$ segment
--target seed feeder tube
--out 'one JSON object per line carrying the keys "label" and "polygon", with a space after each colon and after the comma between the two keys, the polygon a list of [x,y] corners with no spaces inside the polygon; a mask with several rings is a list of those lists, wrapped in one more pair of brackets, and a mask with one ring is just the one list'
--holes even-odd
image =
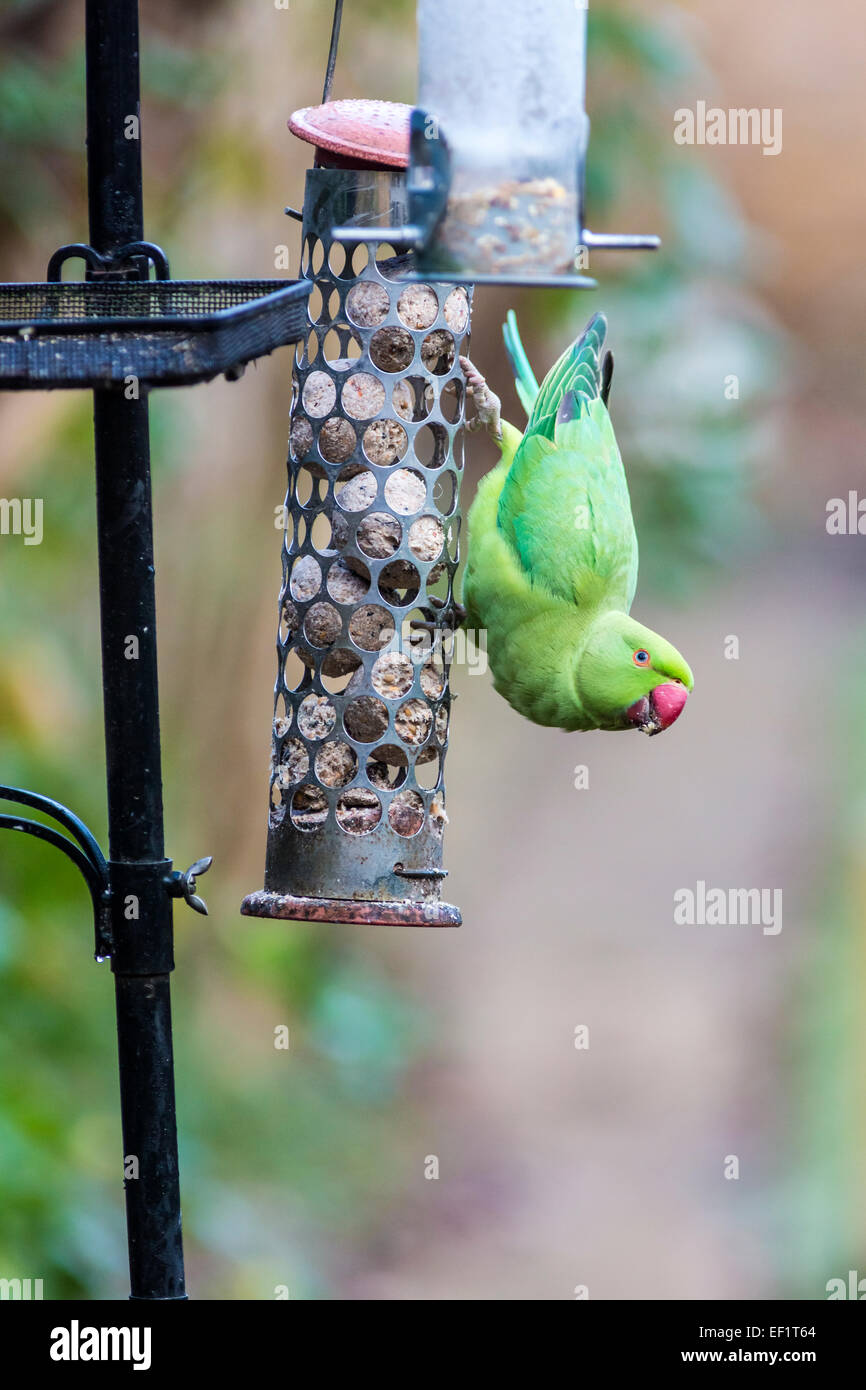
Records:
{"label": "seed feeder tube", "polygon": [[[584,108],[586,59],[586,5],[579,0],[528,0],[504,5],[497,0],[418,0],[419,70],[418,104],[412,113],[408,181],[409,222],[402,230],[399,245],[416,252],[415,276],[476,283],[595,288],[596,281],[583,273],[588,249],[657,249],[660,239],[648,234],[592,233],[584,223],[583,188],[590,124]],[[394,229],[368,228],[363,234],[372,239]],[[349,239],[352,230],[338,227],[335,240]]]}
{"label": "seed feeder tube", "polygon": [[458,926],[461,914],[441,899],[445,759],[451,704],[449,672],[453,639],[453,586],[458,557],[465,389],[458,359],[467,350],[471,293],[467,286],[402,280],[414,259],[376,241],[334,240],[333,228],[406,227],[409,109],[384,102],[334,102],[294,114],[289,127],[316,146],[316,166],[307,172],[302,227],[302,275],[310,282],[309,334],[295,360],[282,566],[265,885],[241,904],[243,915],[300,920],[417,926]]}
{"label": "seed feeder tube", "polygon": [[572,0],[526,0],[518,5],[502,5],[496,0],[477,0],[472,6],[450,0],[419,0],[419,106],[425,113],[424,139],[428,144],[445,138],[452,172],[443,217],[418,257],[420,273],[439,271],[497,278],[573,275],[579,242],[581,177],[588,136],[588,122],[584,109],[586,11]]}

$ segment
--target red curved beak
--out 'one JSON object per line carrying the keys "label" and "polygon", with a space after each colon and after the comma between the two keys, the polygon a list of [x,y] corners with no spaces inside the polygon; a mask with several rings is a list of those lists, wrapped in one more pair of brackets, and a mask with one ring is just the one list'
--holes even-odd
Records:
{"label": "red curved beak", "polygon": [[680,715],[687,701],[688,693],[684,685],[676,682],[660,684],[653,689],[648,697],[643,697],[627,710],[627,717],[637,728],[651,736],[668,728]]}

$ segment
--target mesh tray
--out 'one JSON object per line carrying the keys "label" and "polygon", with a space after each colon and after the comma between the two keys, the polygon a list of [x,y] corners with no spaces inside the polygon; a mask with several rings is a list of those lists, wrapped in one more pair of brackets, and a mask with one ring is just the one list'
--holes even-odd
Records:
{"label": "mesh tray", "polygon": [[239,369],[243,364],[305,336],[309,280],[205,281],[138,280],[0,284],[0,389],[100,388],[134,377],[144,385],[185,385]]}

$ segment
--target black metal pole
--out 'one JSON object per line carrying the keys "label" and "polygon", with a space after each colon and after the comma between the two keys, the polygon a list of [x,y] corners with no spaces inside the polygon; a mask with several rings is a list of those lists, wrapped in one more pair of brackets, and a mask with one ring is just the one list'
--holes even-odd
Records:
{"label": "black metal pole", "polygon": [[[146,395],[136,398],[136,385],[94,392],[94,412],[99,573],[111,887],[120,1087],[131,1289],[133,1299],[179,1299],[185,1297],[181,1229],[169,982],[173,965],[171,900],[165,884],[171,866],[164,856],[148,413]],[[139,132],[138,0],[86,0],[88,186],[91,245],[104,256],[143,238],[141,163]]]}

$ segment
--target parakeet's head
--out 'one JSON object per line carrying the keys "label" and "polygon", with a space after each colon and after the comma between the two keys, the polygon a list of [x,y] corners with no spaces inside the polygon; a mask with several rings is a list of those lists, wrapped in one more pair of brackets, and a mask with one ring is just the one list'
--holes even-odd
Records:
{"label": "parakeet's head", "polygon": [[681,655],[669,642],[622,612],[608,612],[599,617],[592,627],[580,660],[576,679],[582,704],[594,715],[599,728],[611,730],[633,727],[651,735],[667,729],[682,712],[694,684],[691,670]]}

